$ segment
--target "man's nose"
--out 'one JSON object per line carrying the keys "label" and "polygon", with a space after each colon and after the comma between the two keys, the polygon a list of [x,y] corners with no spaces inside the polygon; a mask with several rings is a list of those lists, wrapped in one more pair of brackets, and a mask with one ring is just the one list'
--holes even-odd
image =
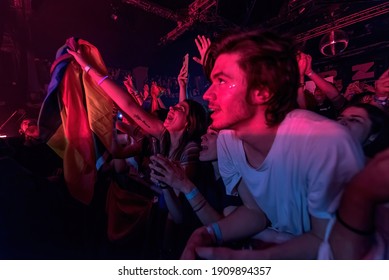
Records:
{"label": "man's nose", "polygon": [[214,100],[214,94],[212,90],[212,86],[210,86],[203,95],[203,99],[206,101],[210,101],[213,97]]}

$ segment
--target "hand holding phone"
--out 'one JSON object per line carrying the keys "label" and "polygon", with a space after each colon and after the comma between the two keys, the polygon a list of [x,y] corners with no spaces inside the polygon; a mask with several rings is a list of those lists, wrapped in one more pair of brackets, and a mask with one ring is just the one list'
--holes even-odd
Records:
{"label": "hand holding phone", "polygon": [[188,69],[189,59],[189,55],[188,53],[184,55],[183,61],[182,68],[181,68],[179,76],[180,78],[184,78],[187,79],[188,77]]}

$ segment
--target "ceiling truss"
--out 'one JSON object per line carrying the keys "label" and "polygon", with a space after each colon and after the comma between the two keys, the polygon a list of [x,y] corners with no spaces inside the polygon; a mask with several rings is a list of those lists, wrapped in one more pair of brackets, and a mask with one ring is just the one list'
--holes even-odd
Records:
{"label": "ceiling truss", "polygon": [[208,20],[207,13],[211,8],[216,6],[216,0],[196,0],[189,5],[187,11],[183,14],[178,14],[173,11],[169,9],[164,8],[152,2],[145,0],[122,0],[123,3],[126,3],[142,9],[148,12],[153,13],[159,16],[176,22],[177,26],[160,39],[160,44],[165,44],[176,39],[192,27],[196,22],[200,21],[204,22]]}
{"label": "ceiling truss", "polygon": [[[188,9],[183,14],[179,14],[169,9],[160,6],[152,2],[145,0],[122,0],[123,3],[126,3],[142,9],[146,11],[176,22],[177,26],[160,39],[160,44],[165,44],[176,39],[192,27],[197,22],[209,22],[209,10],[217,5],[217,0],[196,0],[188,6]],[[386,2],[338,19],[307,31],[296,35],[296,41],[301,42],[323,35],[334,29],[340,29],[384,14],[389,13],[389,2]],[[307,7],[308,4],[312,4],[313,0],[297,1],[289,1],[289,12],[293,11],[297,11],[302,14],[304,6]]]}

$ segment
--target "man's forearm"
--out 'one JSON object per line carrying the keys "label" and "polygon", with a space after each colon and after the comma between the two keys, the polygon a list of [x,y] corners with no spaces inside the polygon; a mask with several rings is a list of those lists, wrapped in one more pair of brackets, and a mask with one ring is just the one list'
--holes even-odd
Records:
{"label": "man's forearm", "polygon": [[275,245],[267,249],[261,250],[248,250],[244,252],[242,257],[245,259],[272,259],[276,260],[283,259],[316,259],[318,251],[321,241],[321,239],[314,235],[310,233],[306,233],[279,245]]}
{"label": "man's forearm", "polygon": [[267,227],[267,219],[265,215],[260,210],[254,209],[250,209],[245,206],[240,206],[232,213],[223,219],[218,222],[221,230],[222,236],[223,241],[229,241],[249,237],[263,230]]}

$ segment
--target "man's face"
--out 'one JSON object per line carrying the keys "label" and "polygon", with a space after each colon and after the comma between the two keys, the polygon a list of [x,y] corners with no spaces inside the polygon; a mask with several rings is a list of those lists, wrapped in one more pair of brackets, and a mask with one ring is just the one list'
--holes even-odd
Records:
{"label": "man's face", "polygon": [[245,120],[249,119],[253,113],[253,106],[248,103],[249,99],[247,82],[245,74],[238,64],[239,58],[238,54],[233,53],[231,54],[222,54],[217,58],[211,74],[211,81],[212,83],[208,90],[204,93],[203,99],[209,102],[208,107],[213,112],[211,116],[212,120],[212,126],[217,130],[231,128],[236,129],[245,124]]}

